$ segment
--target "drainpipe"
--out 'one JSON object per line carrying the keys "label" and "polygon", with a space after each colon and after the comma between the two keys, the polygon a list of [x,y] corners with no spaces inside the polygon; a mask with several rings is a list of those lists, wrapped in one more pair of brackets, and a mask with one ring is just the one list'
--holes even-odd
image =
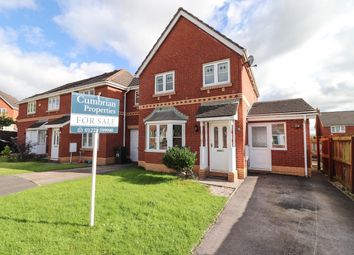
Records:
{"label": "drainpipe", "polygon": [[125,147],[126,143],[126,95],[130,90],[128,87],[126,92],[124,92],[124,100],[123,98],[124,103],[123,101],[124,106],[123,121],[123,147]]}
{"label": "drainpipe", "polygon": [[308,173],[307,156],[307,138],[306,140],[307,133],[306,128],[307,130],[306,121],[306,114],[304,115],[303,130],[304,147],[304,156],[305,172],[305,176],[308,177]]}

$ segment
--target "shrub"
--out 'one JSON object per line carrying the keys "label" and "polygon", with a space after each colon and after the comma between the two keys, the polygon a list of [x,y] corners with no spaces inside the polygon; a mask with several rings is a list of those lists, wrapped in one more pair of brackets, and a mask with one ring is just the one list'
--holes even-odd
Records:
{"label": "shrub", "polygon": [[178,147],[172,147],[167,150],[163,158],[163,162],[166,166],[175,170],[179,176],[185,178],[189,178],[194,177],[193,168],[196,162],[197,158],[196,153],[191,151],[189,148],[183,147],[182,148]]}
{"label": "shrub", "polygon": [[11,156],[12,151],[10,147],[11,146],[6,145],[2,151],[1,152],[1,156],[7,158],[8,160]]}
{"label": "shrub", "polygon": [[16,147],[18,152],[17,155],[17,160],[20,161],[25,161],[32,160],[34,157],[35,156],[31,151],[34,146],[33,144],[29,143],[20,144],[16,143]]}

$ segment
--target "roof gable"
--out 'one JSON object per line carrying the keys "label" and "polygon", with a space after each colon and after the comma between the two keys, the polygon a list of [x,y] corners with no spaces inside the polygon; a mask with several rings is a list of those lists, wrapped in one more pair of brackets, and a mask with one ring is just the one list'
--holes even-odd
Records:
{"label": "roof gable", "polygon": [[7,104],[12,108],[17,110],[18,108],[18,100],[10,95],[2,91],[0,91],[0,98],[4,100],[6,104]]}
{"label": "roof gable", "polygon": [[167,26],[153,47],[148,54],[139,67],[136,72],[136,76],[140,77],[140,75],[149,63],[157,51],[165,40],[176,24],[181,17],[185,18],[191,22],[199,28],[207,33],[222,43],[226,46],[245,58],[246,58],[246,54],[245,49],[213,28],[182,8],[179,8],[177,12]]}

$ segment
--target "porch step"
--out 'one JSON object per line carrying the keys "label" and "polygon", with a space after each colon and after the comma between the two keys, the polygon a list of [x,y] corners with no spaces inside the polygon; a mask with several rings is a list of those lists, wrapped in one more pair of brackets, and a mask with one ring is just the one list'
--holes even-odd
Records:
{"label": "porch step", "polygon": [[228,176],[227,173],[210,172],[209,172],[208,177],[210,177],[214,179],[224,180],[228,180]]}

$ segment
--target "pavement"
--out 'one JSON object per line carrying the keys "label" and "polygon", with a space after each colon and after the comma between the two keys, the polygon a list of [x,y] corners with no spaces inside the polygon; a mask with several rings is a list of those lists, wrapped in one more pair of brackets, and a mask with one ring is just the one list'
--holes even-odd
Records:
{"label": "pavement", "polygon": [[[89,177],[91,174],[91,167],[85,167],[87,168],[82,168],[62,170],[42,172],[38,172],[28,173],[6,176],[0,176],[0,196],[2,196],[18,192],[38,186],[61,182],[71,180],[79,179]],[[97,174],[104,174],[134,165],[134,164],[123,164],[118,165],[97,166]]]}
{"label": "pavement", "polygon": [[285,176],[268,174],[250,175],[241,185],[235,194],[230,200],[216,222],[206,234],[200,245],[194,250],[194,254],[220,254],[224,255],[233,254],[343,254],[353,254],[354,248],[354,202],[347,197],[332,185],[328,181],[323,175],[314,173],[312,178],[308,179],[300,177]]}

